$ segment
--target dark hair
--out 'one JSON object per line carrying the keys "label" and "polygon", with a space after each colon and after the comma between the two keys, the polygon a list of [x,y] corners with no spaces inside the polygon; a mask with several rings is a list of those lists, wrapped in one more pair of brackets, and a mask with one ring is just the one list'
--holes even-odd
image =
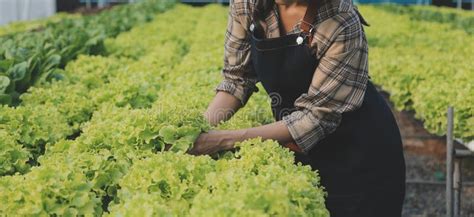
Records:
{"label": "dark hair", "polygon": [[275,0],[255,0],[255,6],[252,17],[255,27],[254,31],[259,37],[263,37],[264,35],[263,28],[261,25],[260,21],[261,21],[265,20],[266,16],[273,10],[275,4]]}

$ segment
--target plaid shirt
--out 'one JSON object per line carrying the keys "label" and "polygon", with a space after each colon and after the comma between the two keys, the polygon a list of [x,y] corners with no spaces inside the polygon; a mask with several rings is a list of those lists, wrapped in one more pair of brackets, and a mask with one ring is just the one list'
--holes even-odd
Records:
{"label": "plaid shirt", "polygon": [[[307,92],[302,94],[295,102],[296,111],[284,117],[283,120],[296,143],[303,151],[307,152],[326,136],[335,131],[341,120],[341,114],[359,108],[362,104],[368,78],[368,48],[364,31],[356,11],[356,7],[352,5],[351,0],[326,0],[319,10],[314,24],[316,28],[311,46],[319,63],[314,73],[311,84]],[[255,85],[258,80],[251,64],[250,57],[249,27],[252,20],[251,16],[254,9],[254,0],[234,0],[230,6],[225,43],[224,67],[222,72],[224,79],[216,89],[230,93],[240,100],[244,106],[248,99],[256,89]],[[278,12],[276,4],[274,9],[262,23],[267,38],[280,37]],[[298,32],[300,28],[298,23],[290,33]]]}

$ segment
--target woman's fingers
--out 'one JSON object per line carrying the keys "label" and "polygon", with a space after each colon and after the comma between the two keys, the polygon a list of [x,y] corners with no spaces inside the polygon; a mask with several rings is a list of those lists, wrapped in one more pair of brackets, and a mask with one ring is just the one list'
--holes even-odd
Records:
{"label": "woman's fingers", "polygon": [[212,146],[209,140],[209,133],[202,133],[197,139],[193,145],[193,147],[187,152],[190,154],[195,155],[212,154]]}

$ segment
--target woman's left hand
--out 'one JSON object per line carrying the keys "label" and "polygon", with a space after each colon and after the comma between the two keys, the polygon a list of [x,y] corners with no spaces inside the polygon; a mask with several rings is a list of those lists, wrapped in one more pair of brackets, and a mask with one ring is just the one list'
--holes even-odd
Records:
{"label": "woman's left hand", "polygon": [[207,133],[203,133],[198,137],[193,146],[188,152],[189,154],[198,155],[213,154],[219,151],[225,150],[229,150],[233,148],[235,142],[237,141],[238,135],[232,131],[226,131],[222,130],[220,131],[210,131]]}

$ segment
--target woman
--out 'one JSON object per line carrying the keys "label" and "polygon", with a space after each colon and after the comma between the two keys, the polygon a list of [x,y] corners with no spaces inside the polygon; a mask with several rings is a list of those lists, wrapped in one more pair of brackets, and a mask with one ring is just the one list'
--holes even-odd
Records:
{"label": "woman", "polygon": [[319,171],[321,182],[329,194],[325,202],[332,216],[388,217],[401,215],[405,186],[405,167],[399,131],[390,109],[369,80],[368,71],[368,49],[362,23],[366,23],[349,0],[236,0],[231,3],[225,45],[225,62],[223,71],[224,79],[217,89],[217,94],[204,114],[211,124],[215,125],[230,118],[238,109],[245,105],[252,93],[256,91],[255,83],[260,81],[272,99],[272,109],[276,122],[255,128],[225,131],[212,131],[201,135],[189,152],[193,154],[211,154],[218,151],[232,149],[235,142],[256,137],[276,140],[283,145],[294,144],[291,149],[298,152],[297,159]]}

